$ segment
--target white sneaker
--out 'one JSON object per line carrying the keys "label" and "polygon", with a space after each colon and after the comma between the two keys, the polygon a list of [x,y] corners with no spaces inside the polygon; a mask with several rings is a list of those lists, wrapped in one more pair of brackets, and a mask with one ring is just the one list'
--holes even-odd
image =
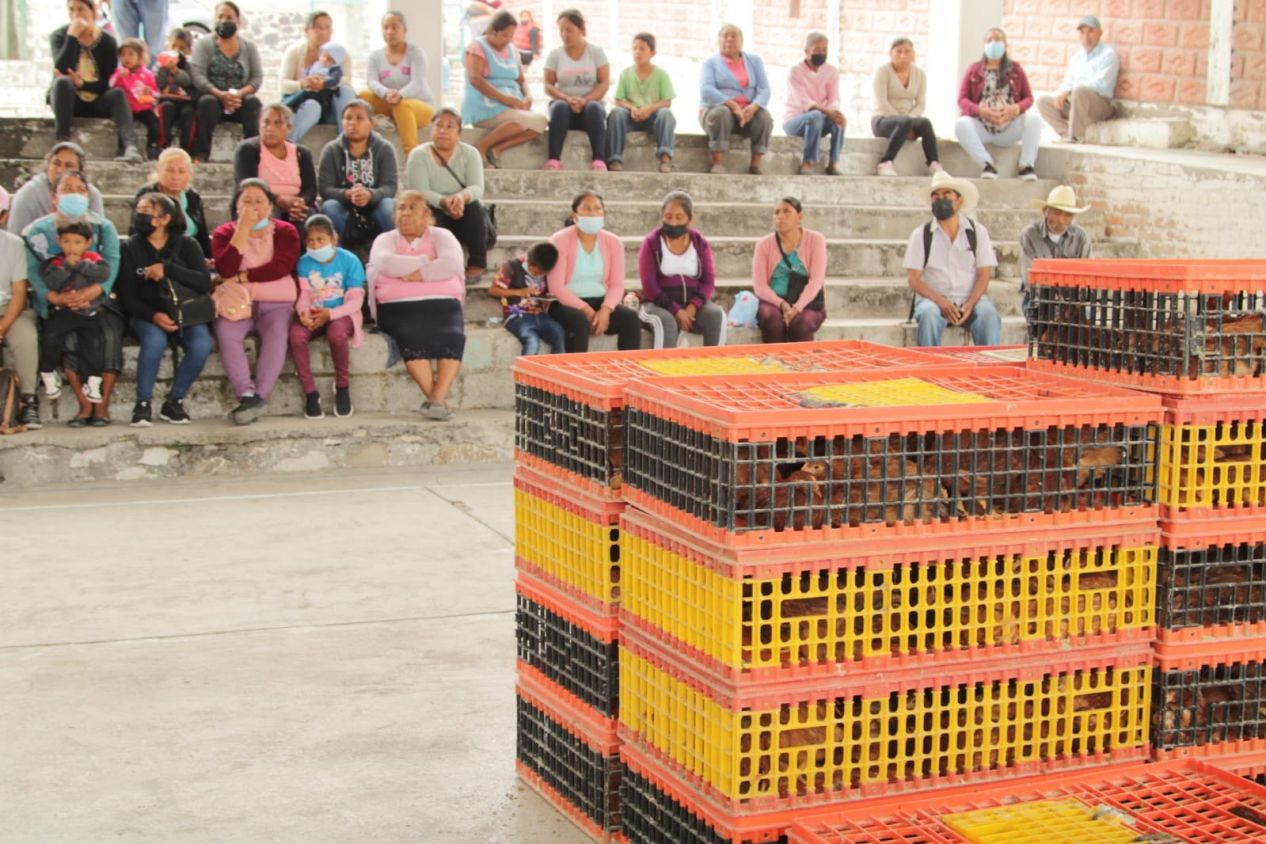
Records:
{"label": "white sneaker", "polygon": [[99,376],[90,376],[85,379],[84,392],[85,397],[89,402],[94,404],[101,403],[102,399],[101,387],[103,379]]}
{"label": "white sneaker", "polygon": [[877,168],[877,176],[894,177],[897,175],[894,164],[890,161],[880,162]]}
{"label": "white sneaker", "polygon": [[49,399],[56,399],[60,397],[62,383],[57,371],[40,373],[40,377],[44,387],[44,394]]}
{"label": "white sneaker", "polygon": [[944,168],[939,161],[932,161],[927,167],[929,174],[935,175],[937,173],[944,172]]}

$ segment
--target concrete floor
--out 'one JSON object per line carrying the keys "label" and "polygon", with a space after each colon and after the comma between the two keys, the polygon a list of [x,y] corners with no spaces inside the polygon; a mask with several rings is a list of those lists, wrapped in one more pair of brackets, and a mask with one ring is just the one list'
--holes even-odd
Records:
{"label": "concrete floor", "polygon": [[514,776],[513,504],[509,465],[460,469],[354,472],[226,481],[194,480],[0,492],[0,535],[9,541],[0,569],[0,840],[548,842],[575,844],[589,840]]}

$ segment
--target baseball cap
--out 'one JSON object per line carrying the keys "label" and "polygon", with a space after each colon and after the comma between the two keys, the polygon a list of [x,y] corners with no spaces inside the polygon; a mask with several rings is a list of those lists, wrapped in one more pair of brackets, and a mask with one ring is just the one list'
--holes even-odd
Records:
{"label": "baseball cap", "polygon": [[1077,30],[1083,27],[1087,27],[1098,30],[1102,29],[1101,23],[1097,17],[1093,15],[1085,15],[1080,21],[1077,26]]}

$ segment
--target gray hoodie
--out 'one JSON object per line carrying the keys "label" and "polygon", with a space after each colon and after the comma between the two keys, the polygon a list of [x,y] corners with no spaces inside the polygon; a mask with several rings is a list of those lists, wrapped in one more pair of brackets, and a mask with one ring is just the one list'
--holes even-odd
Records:
{"label": "gray hoodie", "polygon": [[371,204],[376,204],[385,198],[393,198],[397,193],[399,181],[399,167],[395,147],[375,132],[370,133],[366,154],[354,159],[350,156],[347,139],[341,134],[325,146],[321,154],[318,167],[318,186],[321,199],[333,199],[348,205],[346,193],[356,183],[369,189],[372,195]]}

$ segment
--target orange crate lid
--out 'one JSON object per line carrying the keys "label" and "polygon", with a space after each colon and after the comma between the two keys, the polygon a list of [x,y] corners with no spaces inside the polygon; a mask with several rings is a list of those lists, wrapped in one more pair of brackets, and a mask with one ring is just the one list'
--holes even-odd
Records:
{"label": "orange crate lid", "polygon": [[1039,259],[1033,263],[1030,273],[1030,284],[1071,287],[1087,286],[1169,293],[1193,293],[1204,294],[1252,292],[1266,290],[1266,259],[1122,259],[1118,260],[1096,259]]}

